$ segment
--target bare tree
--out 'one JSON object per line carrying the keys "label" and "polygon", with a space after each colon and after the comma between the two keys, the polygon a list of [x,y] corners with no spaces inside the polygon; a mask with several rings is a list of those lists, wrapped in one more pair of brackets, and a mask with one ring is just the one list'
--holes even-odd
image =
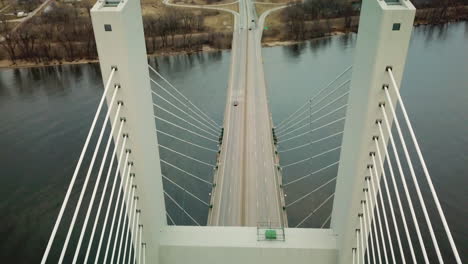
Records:
{"label": "bare tree", "polygon": [[39,38],[37,50],[42,61],[46,62],[50,62],[54,58],[54,54],[52,46],[52,41],[54,40],[55,36],[55,31],[53,30],[45,29],[47,28],[43,27],[38,31],[39,33]]}
{"label": "bare tree", "polygon": [[186,47],[191,48],[191,40],[194,29],[196,18],[193,14],[187,11],[184,11],[180,13],[181,23],[181,30],[180,30],[183,37],[183,45]]}
{"label": "bare tree", "polygon": [[316,20],[312,22],[311,28],[311,32],[310,36],[315,38],[322,37],[325,35],[325,30],[323,26],[321,24],[319,20]]}
{"label": "bare tree", "polygon": [[295,39],[293,40],[301,40],[305,38],[305,15],[304,10],[300,4],[292,4],[285,10],[286,22],[287,23],[290,35]]}
{"label": "bare tree", "polygon": [[197,15],[195,18],[195,28],[197,32],[200,32],[204,30],[204,16],[200,15]]}
{"label": "bare tree", "polygon": [[179,16],[180,18],[179,12],[178,10],[174,8],[170,8],[168,13],[167,14],[163,19],[165,23],[170,36],[171,36],[171,42],[174,47],[175,44],[174,39],[179,30]]}
{"label": "bare tree", "polygon": [[344,4],[342,7],[341,11],[344,18],[345,24],[345,28],[347,29],[351,28],[352,21],[352,17],[354,13],[354,11],[351,5],[349,4]]}
{"label": "bare tree", "polygon": [[32,20],[22,25],[17,31],[18,41],[18,45],[19,53],[21,54],[21,58],[28,60],[38,59],[37,54],[35,48],[37,43],[36,42],[38,38],[38,35],[33,26],[32,25],[36,22]]}
{"label": "bare tree", "polygon": [[76,36],[77,36],[78,31],[77,30],[77,24],[74,22],[70,23],[72,24],[58,26],[57,37],[58,42],[65,52],[65,58],[70,61],[74,60],[76,57],[74,41]]}
{"label": "bare tree", "polygon": [[161,39],[162,45],[163,47],[167,47],[168,45],[168,36],[170,31],[169,26],[169,22],[168,24],[165,20],[166,17],[161,17],[163,18],[159,18],[156,24],[156,31],[158,32]]}
{"label": "bare tree", "polygon": [[143,19],[143,23],[145,38],[145,42],[147,50],[147,54],[151,54],[154,53],[155,49],[155,31],[152,24],[153,17],[151,16],[144,16]]}
{"label": "bare tree", "polygon": [[17,34],[15,32],[11,32],[11,29],[9,25],[5,16],[0,16],[0,33],[2,37],[3,35],[3,41],[0,41],[0,44],[4,49],[7,53],[9,58],[12,62],[14,64],[16,64],[17,56],[17,51],[16,51],[18,40]]}
{"label": "bare tree", "polygon": [[89,59],[93,59],[97,58],[97,49],[94,34],[93,27],[91,21],[87,21],[82,24],[83,29],[83,33],[86,41],[86,57]]}
{"label": "bare tree", "polygon": [[17,44],[17,36],[15,32],[10,32],[8,33],[3,35],[3,41],[1,42],[0,43],[2,46],[6,51],[10,60],[11,60],[13,64],[16,64],[16,60],[18,59],[16,50]]}

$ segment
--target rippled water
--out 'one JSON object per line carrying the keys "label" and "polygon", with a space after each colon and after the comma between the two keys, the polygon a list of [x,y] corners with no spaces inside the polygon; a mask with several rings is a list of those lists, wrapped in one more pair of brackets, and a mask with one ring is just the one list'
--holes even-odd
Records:
{"label": "rippled water", "polygon": [[[0,202],[0,258],[2,263],[35,263],[40,259],[66,190],[102,90],[102,84],[98,65],[80,65],[29,69],[8,69],[0,71],[0,112],[2,119],[0,130],[0,152],[1,176],[0,193],[3,198]],[[468,23],[459,23],[446,26],[416,28],[413,35],[401,91],[404,98],[441,201],[461,253],[468,247],[468,232],[466,227],[468,194],[466,190],[468,183],[468,114],[468,61],[466,57],[468,49]],[[309,42],[293,46],[267,48],[263,49],[270,104],[274,121],[278,123],[352,62],[355,35],[347,35]],[[160,71],[198,105],[210,113],[216,121],[221,122],[223,118],[227,83],[230,63],[230,51],[158,58],[157,65]],[[320,197],[315,197],[310,201],[301,204],[298,209],[291,209],[290,222],[298,221]],[[321,224],[327,216],[331,205],[312,219],[307,225],[314,226]],[[199,209],[187,199],[187,210],[193,210],[198,220],[203,221],[205,212]],[[177,222],[190,224],[190,220],[171,207]],[[434,220],[437,232],[442,234],[441,224]],[[288,195],[292,200],[294,194],[303,190],[289,190]],[[336,172],[331,171],[318,180],[332,176]],[[285,171],[285,177],[294,177],[295,175]],[[173,194],[182,200],[183,194]],[[427,189],[424,185],[423,192],[427,195]],[[442,248],[447,251],[445,240]],[[194,189],[201,193],[204,189]],[[289,159],[285,154],[282,160]],[[59,239],[64,239],[61,232]]]}

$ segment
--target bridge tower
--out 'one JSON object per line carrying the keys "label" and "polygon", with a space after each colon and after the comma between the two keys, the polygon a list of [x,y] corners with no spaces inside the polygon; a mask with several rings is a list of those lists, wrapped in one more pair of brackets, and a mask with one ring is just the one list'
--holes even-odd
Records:
{"label": "bridge tower", "polygon": [[[367,176],[367,165],[371,163],[370,153],[377,152],[371,138],[379,134],[378,127],[374,125],[377,120],[382,119],[379,109],[379,103],[385,102],[385,94],[382,87],[390,83],[390,79],[386,73],[387,67],[391,67],[399,88],[403,73],[415,15],[415,9],[409,0],[392,1],[388,0],[364,0],[362,3],[357,42],[355,51],[349,99],[341,152],[331,223],[331,227],[337,236],[338,263],[349,263],[352,255],[352,249],[355,245],[355,231],[359,224],[357,216],[360,212],[360,200],[364,200],[365,176]],[[380,180],[380,175],[376,175],[377,185]],[[396,100],[391,103],[395,104]]]}
{"label": "bridge tower", "polygon": [[[117,69],[114,75],[114,83],[120,86],[117,100],[124,102],[120,116],[126,119],[125,133],[129,134],[127,147],[131,150],[133,166],[135,175],[134,181],[137,186],[139,195],[139,204],[141,208],[141,222],[144,229],[143,236],[146,243],[146,257],[149,263],[158,263],[159,255],[159,234],[166,223],[166,213],[163,192],[159,153],[150,83],[142,18],[141,12],[140,1],[98,1],[91,10],[93,27],[96,40],[102,76],[109,76],[113,67]],[[108,103],[112,100],[109,92],[106,99]]]}

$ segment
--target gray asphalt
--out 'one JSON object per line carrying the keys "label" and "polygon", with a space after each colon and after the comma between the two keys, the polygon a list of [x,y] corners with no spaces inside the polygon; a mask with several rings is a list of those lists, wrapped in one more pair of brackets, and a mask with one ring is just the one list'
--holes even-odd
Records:
{"label": "gray asphalt", "polygon": [[[233,35],[232,56],[230,78],[228,86],[228,97],[225,112],[223,143],[219,160],[219,169],[215,178],[216,186],[212,195],[212,201],[213,207],[209,214],[208,224],[222,226],[256,226],[260,222],[270,222],[276,225],[287,226],[287,220],[282,208],[284,202],[280,188],[281,180],[275,165],[276,161],[271,131],[272,125],[268,104],[261,49],[261,38],[264,20],[267,14],[265,12],[259,20],[253,4],[250,0],[240,0],[239,5],[239,14]],[[236,107],[233,102],[239,103]]]}

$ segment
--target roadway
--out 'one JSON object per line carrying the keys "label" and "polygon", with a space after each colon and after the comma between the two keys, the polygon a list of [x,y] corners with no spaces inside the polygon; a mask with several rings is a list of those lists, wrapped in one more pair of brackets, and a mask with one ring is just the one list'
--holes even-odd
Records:
{"label": "roadway", "polygon": [[281,178],[276,168],[277,159],[275,155],[271,130],[272,126],[268,104],[261,49],[261,40],[265,18],[271,13],[285,6],[280,6],[263,13],[258,20],[254,5],[250,0],[240,0],[233,3],[239,2],[239,13],[222,7],[231,3],[214,5],[191,5],[171,3],[167,0],[162,2],[168,6],[211,9],[233,13],[235,19],[232,46],[230,75],[228,85],[228,93],[225,111],[223,142],[219,159],[219,168],[215,176],[216,186],[213,191],[211,201],[213,207],[208,216],[208,225],[221,226],[256,226],[260,222],[270,222],[278,226],[287,226],[287,217],[282,208],[284,204],[284,198],[280,188]]}
{"label": "roadway", "polygon": [[266,86],[263,69],[263,63],[261,51],[261,40],[263,25],[265,18],[270,12],[264,13],[259,21],[253,3],[249,0],[240,0],[239,5],[239,14],[233,34],[231,69],[225,113],[223,142],[219,159],[219,170],[215,177],[216,186],[212,195],[212,202],[213,206],[208,219],[208,225],[227,226],[256,226],[260,222],[270,222],[276,225],[287,226],[287,220],[282,208],[284,202],[280,188],[281,181],[275,165],[276,161],[271,131],[272,126],[268,104]]}

